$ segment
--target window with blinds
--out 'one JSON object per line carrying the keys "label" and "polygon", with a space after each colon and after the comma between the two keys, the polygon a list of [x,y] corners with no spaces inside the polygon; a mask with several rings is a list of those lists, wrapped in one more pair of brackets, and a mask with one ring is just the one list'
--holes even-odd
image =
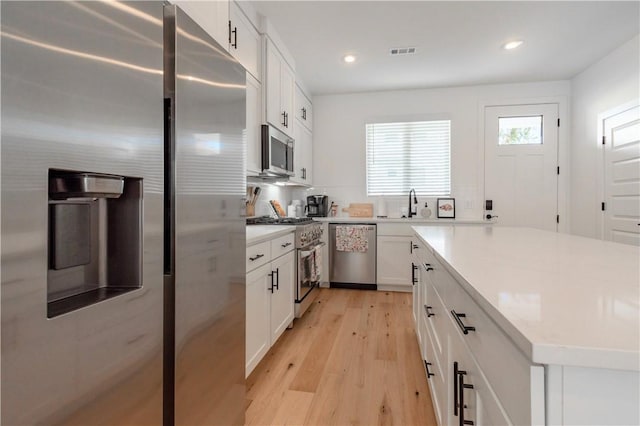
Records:
{"label": "window with blinds", "polygon": [[450,164],[450,120],[431,120],[428,121],[381,123],[366,124],[367,195],[372,196],[382,195],[391,196],[407,195],[413,187],[420,196],[436,196],[451,195]]}

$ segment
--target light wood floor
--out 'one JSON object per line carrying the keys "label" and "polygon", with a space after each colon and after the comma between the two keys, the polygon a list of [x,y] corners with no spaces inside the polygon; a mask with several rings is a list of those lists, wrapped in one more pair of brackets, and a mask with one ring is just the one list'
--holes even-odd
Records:
{"label": "light wood floor", "polygon": [[294,328],[286,331],[247,379],[246,425],[436,425],[430,397],[412,321],[410,293],[381,292],[338,289],[321,289],[315,302],[301,319],[295,321]]}

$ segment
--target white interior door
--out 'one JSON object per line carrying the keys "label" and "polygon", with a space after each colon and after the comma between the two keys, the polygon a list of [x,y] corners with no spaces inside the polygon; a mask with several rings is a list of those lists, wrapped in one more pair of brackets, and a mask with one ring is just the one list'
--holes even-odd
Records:
{"label": "white interior door", "polygon": [[604,239],[627,244],[640,245],[640,106],[636,106],[614,115],[603,120],[604,150],[604,179],[605,199],[604,222]]}
{"label": "white interior door", "polygon": [[496,223],[507,226],[530,227],[557,232],[558,154],[558,104],[538,104],[533,105],[494,106],[485,108],[485,200],[492,200],[493,208],[490,214],[498,217]]}

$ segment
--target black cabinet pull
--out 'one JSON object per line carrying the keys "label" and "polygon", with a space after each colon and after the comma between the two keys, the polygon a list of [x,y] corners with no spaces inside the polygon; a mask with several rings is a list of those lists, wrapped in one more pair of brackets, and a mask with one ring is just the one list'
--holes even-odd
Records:
{"label": "black cabinet pull", "polygon": [[413,244],[412,242],[412,248],[415,249],[419,249],[419,246],[417,244]]}
{"label": "black cabinet pull", "polygon": [[267,275],[270,277],[271,277],[271,287],[268,288],[269,291],[271,291],[271,293],[274,293],[274,287],[275,289],[274,280],[274,272],[276,271],[273,271]]}
{"label": "black cabinet pull", "polygon": [[465,371],[463,375],[459,370],[458,380],[458,384],[459,398],[460,407],[459,426],[468,425],[474,425],[473,421],[464,419],[464,410],[466,407],[464,403],[464,389],[474,389],[473,385],[464,383],[464,376],[466,373]]}
{"label": "black cabinet pull", "polygon": [[287,242],[287,243],[281,245],[282,248],[285,248],[293,244],[291,242]]}
{"label": "black cabinet pull", "polygon": [[458,402],[459,397],[458,386],[458,376],[461,374],[466,374],[466,371],[460,370],[458,368],[458,363],[456,360],[453,364],[454,369],[453,370],[454,395],[454,416],[458,416],[459,400]]}
{"label": "black cabinet pull", "polygon": [[[276,290],[280,290],[280,268],[276,268],[276,270],[272,272],[276,274],[276,284],[275,286]],[[273,282],[273,277],[272,275],[271,280]],[[271,285],[273,288],[273,284]],[[272,292],[273,294],[273,291]]]}
{"label": "black cabinet pull", "polygon": [[301,110],[302,112],[302,119],[305,120],[306,120],[306,108],[303,107]]}
{"label": "black cabinet pull", "polygon": [[424,305],[425,311],[427,315],[428,318],[434,316],[435,316],[435,314],[429,311],[432,309],[432,306],[430,306]]}
{"label": "black cabinet pull", "polygon": [[473,331],[475,332],[476,330],[474,326],[467,326],[462,322],[461,318],[466,318],[466,314],[462,313],[456,313],[455,310],[451,310],[451,313],[459,327],[461,328],[462,332],[466,335],[469,331]]}
{"label": "black cabinet pull", "polygon": [[424,262],[424,267],[427,272],[429,271],[433,271],[434,270],[432,266],[431,268],[431,264],[425,263]]}
{"label": "black cabinet pull", "polygon": [[430,372],[429,370],[429,366],[433,364],[431,363],[430,363],[425,360],[424,362],[427,375],[427,379],[428,379],[433,376],[435,376],[435,374]]}
{"label": "black cabinet pull", "polygon": [[410,240],[410,254],[414,253],[413,252],[413,244]]}
{"label": "black cabinet pull", "polygon": [[249,259],[250,261],[254,261],[263,257],[264,257],[264,254],[257,254],[257,255],[253,257],[249,257]]}
{"label": "black cabinet pull", "polygon": [[416,277],[415,273],[418,268],[417,267],[413,262],[412,265],[412,285],[415,285],[418,281]]}
{"label": "black cabinet pull", "polygon": [[234,35],[234,43],[230,45],[233,47],[237,50],[238,46],[237,39],[237,27],[234,27],[233,31],[232,32]]}
{"label": "black cabinet pull", "polygon": [[231,20],[229,20],[228,23],[228,43],[231,44],[231,36],[232,32],[231,28],[232,24]]}
{"label": "black cabinet pull", "polygon": [[285,127],[287,127],[286,124],[286,112],[283,111],[282,113],[283,119],[282,125]]}

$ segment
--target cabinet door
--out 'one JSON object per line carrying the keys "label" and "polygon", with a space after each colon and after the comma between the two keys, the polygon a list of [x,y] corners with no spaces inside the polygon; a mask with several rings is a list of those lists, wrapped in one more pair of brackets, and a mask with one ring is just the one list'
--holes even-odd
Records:
{"label": "cabinet door", "polygon": [[313,183],[312,175],[313,177],[313,151],[312,132],[304,127],[302,131],[303,138],[303,142],[304,150],[303,149],[302,157],[304,172],[303,179],[304,177],[304,184],[311,186]]}
{"label": "cabinet door", "polygon": [[280,102],[282,111],[287,114],[286,120],[283,131],[288,135],[292,137],[295,118],[295,114],[293,110],[294,100],[295,80],[293,71],[282,58],[280,64],[281,88],[281,97]]}
{"label": "cabinet door", "polygon": [[304,127],[299,119],[295,119],[293,123],[293,136],[295,141],[294,158],[294,168],[295,176],[290,178],[291,181],[303,185],[311,185],[311,158],[312,154],[311,139],[311,133]]}
{"label": "cabinet door", "polygon": [[261,42],[259,34],[252,24],[242,11],[236,2],[231,2],[230,7],[230,11],[231,33],[229,46],[230,52],[245,68],[249,72],[259,81],[261,81],[260,62]]}
{"label": "cabinet door", "polygon": [[246,170],[253,173],[260,173],[262,169],[261,164],[261,125],[262,121],[261,116],[261,84],[247,72],[246,105],[246,133],[245,144],[247,151],[247,159]]}
{"label": "cabinet door", "polygon": [[408,291],[411,287],[411,253],[410,249],[411,237],[389,236],[378,236],[377,241],[377,284],[400,286],[404,286]]}
{"label": "cabinet door", "polygon": [[271,283],[270,277],[267,275],[272,271],[269,263],[247,274],[246,279],[246,340],[245,363],[245,375],[248,376],[267,352],[270,347],[270,332],[269,328],[270,308],[270,293],[268,289]]}
{"label": "cabinet door", "polygon": [[311,102],[297,84],[295,87],[295,115],[301,122],[306,128],[312,131],[312,106]]}
{"label": "cabinet door", "polygon": [[271,342],[274,343],[282,333],[293,320],[294,316],[294,295],[295,273],[295,250],[272,261],[271,266],[272,272],[275,271],[274,282],[276,286],[271,295],[271,315],[270,326]]}
{"label": "cabinet door", "polygon": [[284,126],[283,111],[281,108],[280,95],[281,97],[281,79],[280,74],[281,58],[274,45],[268,40],[266,40],[266,74],[263,78],[263,84],[266,80],[265,92],[266,100],[266,118],[269,123],[283,131],[285,130]]}
{"label": "cabinet door", "polygon": [[228,24],[229,16],[229,0],[204,1],[184,0],[175,0],[171,2],[178,6],[186,13],[227,51],[229,50],[229,28]]}

